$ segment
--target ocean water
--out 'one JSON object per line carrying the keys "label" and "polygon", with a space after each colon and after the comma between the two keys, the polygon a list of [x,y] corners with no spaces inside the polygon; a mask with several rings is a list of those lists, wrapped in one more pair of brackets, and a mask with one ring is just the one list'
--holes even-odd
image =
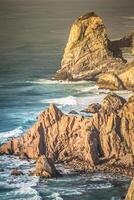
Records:
{"label": "ocean water", "polygon": [[[134,2],[130,0],[126,1],[120,0],[118,2],[114,0],[101,0],[85,0],[19,0],[0,0],[0,92],[0,144],[5,142],[14,136],[19,136],[36,121],[38,114],[48,107],[50,103],[55,103],[63,112],[67,113],[72,110],[80,111],[90,103],[102,101],[109,91],[107,90],[98,90],[97,86],[92,82],[81,82],[73,83],[50,81],[59,66],[67,39],[71,24],[79,16],[89,11],[94,11],[103,17],[105,23],[108,29],[110,39],[116,39],[123,35],[134,28],[134,15],[133,10],[134,6]],[[17,158],[9,156],[0,156],[0,168],[4,168],[5,172],[0,172],[0,200],[10,200],[15,199],[22,200],[27,199],[31,200],[35,199],[76,200],[119,200],[126,192],[129,181],[128,177],[117,176],[110,174],[97,174],[81,175],[72,174],[69,170],[62,169],[64,176],[58,179],[53,179],[48,181],[33,177],[28,177],[28,171],[34,167],[34,162],[21,161]],[[10,176],[10,170],[15,167],[19,167],[24,172],[25,176],[15,177]],[[132,94],[128,91],[116,92],[127,98]],[[128,52],[124,52],[128,59],[132,59]]]}

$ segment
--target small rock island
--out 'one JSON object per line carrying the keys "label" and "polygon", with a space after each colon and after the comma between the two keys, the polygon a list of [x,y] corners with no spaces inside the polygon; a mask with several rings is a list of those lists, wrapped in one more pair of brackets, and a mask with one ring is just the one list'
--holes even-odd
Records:
{"label": "small rock island", "polygon": [[91,80],[96,81],[99,88],[102,88],[114,90],[120,90],[124,89],[133,90],[134,86],[134,62],[129,63],[125,58],[123,58],[122,52],[122,48],[129,47],[132,54],[133,53],[134,45],[134,31],[133,31],[127,35],[120,39],[115,41],[109,41],[106,29],[102,19],[98,15],[93,12],[84,15],[77,19],[72,26],[69,37],[61,63],[60,69],[56,73],[54,78],[58,80],[69,80],[73,81],[84,80]]}

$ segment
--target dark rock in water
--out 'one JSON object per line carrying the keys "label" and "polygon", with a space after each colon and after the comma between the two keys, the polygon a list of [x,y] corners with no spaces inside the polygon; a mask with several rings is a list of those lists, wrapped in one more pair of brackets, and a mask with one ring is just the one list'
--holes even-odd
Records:
{"label": "dark rock in water", "polygon": [[74,110],[72,110],[67,114],[72,114],[77,115],[79,113]]}
{"label": "dark rock in water", "polygon": [[34,174],[34,175],[39,176],[45,178],[52,178],[56,177],[60,175],[58,171],[56,169],[53,163],[53,162],[48,159],[47,159],[45,155],[41,155],[37,161],[36,164],[36,168]]}
{"label": "dark rock in water", "polygon": [[0,168],[0,172],[4,172],[4,169],[2,168]]}
{"label": "dark rock in water", "polygon": [[18,176],[23,175],[23,172],[17,169],[13,169],[11,173],[11,175]]}
{"label": "dark rock in water", "polygon": [[81,112],[91,113],[95,113],[99,112],[100,108],[101,110],[101,105],[98,103],[94,103],[92,104],[91,104],[84,110]]}

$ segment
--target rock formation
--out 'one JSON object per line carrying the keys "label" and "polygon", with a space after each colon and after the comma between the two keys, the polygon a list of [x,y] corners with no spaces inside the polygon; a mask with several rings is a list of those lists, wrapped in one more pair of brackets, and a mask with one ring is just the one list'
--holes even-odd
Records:
{"label": "rock formation", "polygon": [[[118,168],[123,174],[125,170],[132,175],[133,171],[132,168],[134,165],[133,161],[134,151],[134,140],[133,136],[134,130],[134,95],[126,102],[126,100],[114,94],[109,94],[103,101],[101,105],[101,109],[91,117],[87,118],[80,116],[65,115],[53,104],[45,111],[40,115],[35,125],[34,125],[23,135],[19,138],[14,138],[10,141],[3,145],[0,149],[0,154],[26,155],[29,158],[36,159],[42,155],[46,155],[40,158],[38,162],[40,167],[41,162],[46,164],[46,160],[42,162],[42,158],[50,159],[54,162],[62,163],[71,166],[76,169],[81,170],[87,170],[92,169],[96,166],[104,169],[105,165],[109,171],[113,168]],[[36,172],[41,171],[37,170]]]}
{"label": "rock formation", "polygon": [[108,38],[107,35],[106,29],[102,20],[102,19],[93,12],[89,13],[88,13],[76,20],[72,26],[69,37],[62,60],[60,69],[56,72],[55,79],[62,80],[96,80],[97,76],[106,72],[113,72],[115,71],[119,72],[121,68],[125,67],[124,60],[121,55],[117,55],[120,53],[115,53],[115,49],[114,49],[112,44]]}
{"label": "rock formation", "polygon": [[45,155],[41,155],[38,159],[36,163],[36,168],[34,174],[34,175],[42,177],[49,178],[57,177],[59,174],[54,165],[53,162],[52,162],[48,159],[47,159]]}
{"label": "rock formation", "polygon": [[98,103],[93,103],[89,105],[88,106],[85,110],[81,111],[82,112],[91,113],[95,113],[99,112],[100,108],[101,110],[101,105]]}
{"label": "rock formation", "polygon": [[125,89],[129,90],[134,91],[134,62],[133,62],[127,66],[126,67],[124,70],[121,70],[120,74],[116,75],[118,74],[112,73],[106,73],[102,75],[100,75],[97,81],[97,86],[98,84],[99,88],[115,90],[122,89],[120,90]]}
{"label": "rock formation", "polygon": [[134,90],[134,63],[126,64],[127,61],[123,58],[122,53],[122,49],[127,47],[131,47],[132,54],[134,51],[134,32],[132,32],[127,35],[119,40],[113,41],[109,41],[107,34],[106,29],[102,20],[102,19],[93,12],[88,13],[76,20],[72,26],[61,64],[60,68],[55,75],[55,79],[62,80],[71,80],[75,81],[80,80],[92,80],[97,81],[97,83],[100,88],[104,88],[114,90],[121,89],[119,90],[125,89]]}
{"label": "rock formation", "polygon": [[127,194],[125,200],[134,200],[134,179],[133,179],[130,186]]}

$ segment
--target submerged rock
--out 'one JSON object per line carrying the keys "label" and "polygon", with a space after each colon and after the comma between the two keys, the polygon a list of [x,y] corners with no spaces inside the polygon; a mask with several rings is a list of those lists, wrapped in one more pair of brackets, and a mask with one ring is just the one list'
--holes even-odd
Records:
{"label": "submerged rock", "polygon": [[[77,116],[67,115],[63,113],[53,104],[45,111],[39,116],[37,122],[23,135],[19,138],[14,138],[10,141],[0,147],[0,154],[9,153],[7,154],[19,155],[23,154],[30,158],[34,159],[38,159],[41,155],[45,155],[39,159],[37,166],[44,166],[44,171],[46,170],[45,167],[46,163],[49,162],[47,159],[51,159],[53,163],[62,163],[68,165],[77,170],[87,170],[96,168],[100,170],[102,169],[108,171],[116,171],[124,173],[133,174],[134,161],[134,140],[133,136],[134,130],[134,95],[127,101],[123,98],[115,94],[111,93],[104,99],[101,105],[101,109],[90,118],[81,116]],[[37,172],[41,173],[39,169],[35,172]],[[48,174],[44,172],[46,176]]]}
{"label": "submerged rock", "polygon": [[72,26],[67,44],[64,53],[60,68],[57,72],[54,78],[58,80],[69,80],[73,81],[82,80],[90,80],[97,81],[99,88],[114,90],[121,90],[125,89],[132,90],[134,89],[134,62],[129,65],[122,55],[122,48],[131,48],[132,55],[134,51],[134,31],[122,38],[118,40],[114,41],[110,41],[108,38],[105,26],[102,19],[98,15],[93,12],[84,15],[77,19]]}

